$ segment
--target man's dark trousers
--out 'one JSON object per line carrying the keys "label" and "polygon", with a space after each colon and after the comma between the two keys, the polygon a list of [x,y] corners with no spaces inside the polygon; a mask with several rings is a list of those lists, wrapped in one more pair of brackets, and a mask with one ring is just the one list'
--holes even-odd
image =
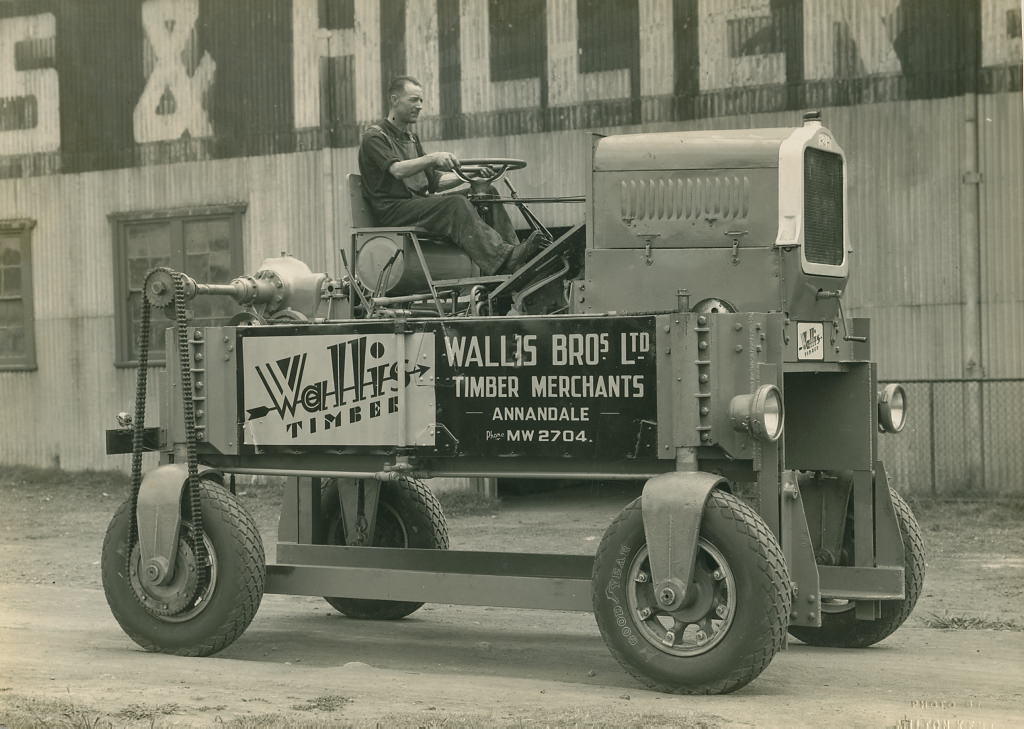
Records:
{"label": "man's dark trousers", "polygon": [[493,205],[495,228],[490,227],[480,217],[472,203],[463,194],[446,194],[400,200],[377,200],[373,205],[377,224],[383,226],[419,226],[437,235],[445,236],[469,255],[479,266],[483,275],[494,275],[509,258],[518,240],[507,212],[501,204]]}

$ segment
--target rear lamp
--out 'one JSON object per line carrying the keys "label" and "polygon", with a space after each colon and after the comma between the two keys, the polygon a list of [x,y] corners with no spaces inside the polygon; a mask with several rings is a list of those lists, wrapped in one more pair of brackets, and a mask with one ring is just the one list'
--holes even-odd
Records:
{"label": "rear lamp", "polygon": [[730,403],[730,417],[734,430],[747,431],[756,438],[767,441],[776,441],[781,436],[784,425],[784,413],[783,402],[780,390],[774,385],[762,385],[754,393],[734,396]]}
{"label": "rear lamp", "polygon": [[902,386],[896,383],[885,386],[878,394],[878,414],[879,430],[883,432],[895,433],[899,432],[904,428],[906,421],[907,399],[906,392]]}

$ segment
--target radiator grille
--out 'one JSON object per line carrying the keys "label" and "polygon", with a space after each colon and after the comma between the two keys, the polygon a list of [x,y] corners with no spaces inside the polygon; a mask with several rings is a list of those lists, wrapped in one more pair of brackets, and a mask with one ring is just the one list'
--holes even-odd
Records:
{"label": "radiator grille", "polygon": [[806,148],[804,159],[804,256],[809,263],[832,265],[841,265],[844,257],[843,213],[843,160],[840,155],[813,148]]}

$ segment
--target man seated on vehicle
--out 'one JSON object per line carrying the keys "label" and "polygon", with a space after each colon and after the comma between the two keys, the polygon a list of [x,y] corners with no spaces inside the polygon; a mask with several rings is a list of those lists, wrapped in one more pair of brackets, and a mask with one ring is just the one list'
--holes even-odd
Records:
{"label": "man seated on vehicle", "polygon": [[364,193],[379,226],[420,226],[435,234],[447,237],[476,263],[485,275],[513,272],[539,252],[542,240],[536,232],[521,245],[503,205],[494,205],[494,229],[483,221],[468,198],[459,194],[436,195],[441,191],[456,187],[462,181],[451,171],[459,165],[458,159],[450,152],[425,153],[417,136],[409,127],[416,122],[423,105],[423,91],[418,81],[408,76],[398,76],[388,87],[390,109],[387,117],[370,126],[362,136],[358,159]]}

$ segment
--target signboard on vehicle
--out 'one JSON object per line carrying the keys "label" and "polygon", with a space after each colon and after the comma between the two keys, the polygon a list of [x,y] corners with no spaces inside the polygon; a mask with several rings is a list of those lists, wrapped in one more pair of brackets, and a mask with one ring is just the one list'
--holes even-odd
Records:
{"label": "signboard on vehicle", "polygon": [[256,336],[256,331],[245,335],[242,359],[243,403],[243,443],[256,446],[434,445],[434,335],[428,331],[407,334],[338,332],[312,335]]}
{"label": "signboard on vehicle", "polygon": [[656,377],[653,317],[611,317],[598,319],[549,318],[454,322],[445,324],[444,333],[438,332],[437,381],[437,418],[456,443],[458,453],[500,456],[518,454],[607,458],[633,458],[652,452],[656,439]]}

